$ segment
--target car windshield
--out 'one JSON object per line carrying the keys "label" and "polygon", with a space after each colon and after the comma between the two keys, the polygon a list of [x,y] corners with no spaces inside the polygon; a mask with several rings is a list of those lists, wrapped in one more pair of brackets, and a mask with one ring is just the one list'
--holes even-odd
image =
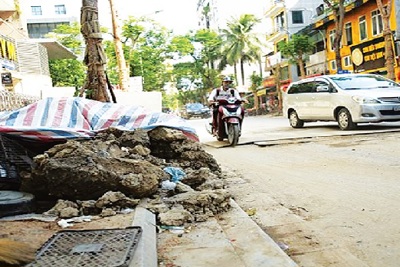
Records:
{"label": "car windshield", "polygon": [[187,109],[194,110],[196,110],[204,108],[204,105],[200,103],[194,103],[190,104],[187,104]]}
{"label": "car windshield", "polygon": [[399,87],[400,85],[391,80],[385,78],[381,76],[373,75],[346,75],[342,76],[338,76],[330,77],[341,89],[346,90],[358,90],[382,88],[395,87]]}

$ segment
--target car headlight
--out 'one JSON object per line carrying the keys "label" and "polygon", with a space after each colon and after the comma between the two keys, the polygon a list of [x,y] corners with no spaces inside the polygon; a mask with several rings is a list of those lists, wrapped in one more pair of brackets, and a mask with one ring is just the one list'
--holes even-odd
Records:
{"label": "car headlight", "polygon": [[377,100],[377,99],[369,97],[355,96],[353,96],[352,99],[356,102],[360,104],[378,104],[381,102]]}

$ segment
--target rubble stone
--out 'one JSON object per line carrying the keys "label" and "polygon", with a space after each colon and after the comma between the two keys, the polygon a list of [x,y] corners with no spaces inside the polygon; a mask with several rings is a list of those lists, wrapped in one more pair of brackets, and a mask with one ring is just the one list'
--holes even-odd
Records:
{"label": "rubble stone", "polygon": [[[64,217],[86,215],[112,216],[124,208],[134,208],[139,204],[155,213],[162,224],[178,226],[187,222],[204,221],[209,217],[229,209],[230,194],[224,188],[224,177],[217,162],[209,153],[205,152],[201,144],[188,138],[179,130],[162,127],[158,127],[148,132],[140,129],[133,131],[123,131],[111,128],[99,133],[91,140],[72,140],[56,145],[34,158],[35,165],[31,174],[23,177],[21,188],[25,191],[34,194],[37,199],[67,199],[59,202],[49,212],[55,215]],[[173,190],[166,190],[162,188],[162,183],[171,179],[170,175],[163,170],[167,167],[181,168],[185,175]]]}

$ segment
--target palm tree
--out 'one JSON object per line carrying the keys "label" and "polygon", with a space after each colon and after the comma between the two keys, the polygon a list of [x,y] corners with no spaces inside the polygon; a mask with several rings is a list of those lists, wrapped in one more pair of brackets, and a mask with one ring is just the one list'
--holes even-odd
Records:
{"label": "palm tree", "polygon": [[110,98],[107,91],[108,87],[105,71],[106,58],[102,43],[102,38],[98,17],[98,0],[82,0],[81,19],[81,32],[85,40],[86,46],[84,62],[88,67],[86,78],[85,82],[81,90],[80,95],[81,97],[85,91],[87,96],[85,97],[103,102],[110,102]]}
{"label": "palm tree", "polygon": [[259,62],[261,50],[260,51],[261,42],[257,35],[253,32],[252,32],[255,25],[261,21],[252,14],[244,14],[239,17],[239,19],[234,19],[227,23],[228,29],[222,29],[222,37],[225,44],[223,48],[223,57],[219,65],[219,69],[224,69],[226,65],[230,65],[234,67],[236,81],[237,79],[237,73],[236,64],[239,63],[241,72],[242,82],[241,80],[243,86],[245,81],[244,74],[244,62]]}

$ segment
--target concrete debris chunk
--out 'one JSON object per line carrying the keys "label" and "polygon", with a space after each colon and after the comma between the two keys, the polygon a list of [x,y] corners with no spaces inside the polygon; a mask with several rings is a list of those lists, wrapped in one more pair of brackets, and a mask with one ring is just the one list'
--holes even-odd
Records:
{"label": "concrete debris chunk", "polygon": [[[112,128],[99,132],[92,140],[71,140],[64,143],[55,145],[34,158],[35,165],[30,175],[25,175],[22,181],[21,190],[35,194],[36,199],[47,199],[58,200],[57,204],[45,213],[65,218],[89,215],[112,216],[127,208],[132,209],[139,205],[155,213],[160,223],[167,225],[179,226],[189,222],[203,221],[212,216],[228,210],[230,206],[230,195],[225,189],[224,177],[218,164],[211,154],[207,153],[200,143],[187,138],[182,131],[164,127],[158,127],[150,131],[140,129],[133,131],[123,131]],[[163,189],[163,182],[171,180],[171,175],[164,171],[167,170],[179,170],[185,174],[170,191]]]}

